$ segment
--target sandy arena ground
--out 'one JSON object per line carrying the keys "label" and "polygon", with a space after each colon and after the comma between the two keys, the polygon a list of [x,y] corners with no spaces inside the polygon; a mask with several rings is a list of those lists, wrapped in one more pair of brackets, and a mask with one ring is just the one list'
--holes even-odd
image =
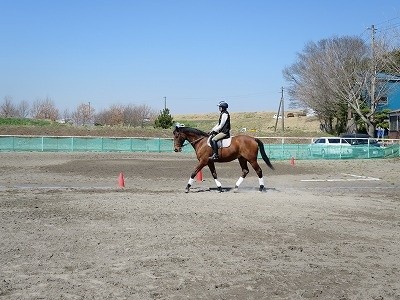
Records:
{"label": "sandy arena ground", "polygon": [[[267,190],[258,193],[258,181],[252,169],[237,194],[232,189],[241,173],[238,163],[217,164],[217,171],[225,191],[218,194],[208,170],[203,170],[204,181],[195,183],[189,194],[183,192],[195,163],[193,155],[178,153],[157,154],[145,153],[0,153],[0,299],[341,299],[400,299],[400,198],[399,159],[378,160],[296,161],[293,167],[288,161],[272,162],[277,169],[273,172],[261,161]],[[125,174],[125,189],[118,187],[118,174]]]}

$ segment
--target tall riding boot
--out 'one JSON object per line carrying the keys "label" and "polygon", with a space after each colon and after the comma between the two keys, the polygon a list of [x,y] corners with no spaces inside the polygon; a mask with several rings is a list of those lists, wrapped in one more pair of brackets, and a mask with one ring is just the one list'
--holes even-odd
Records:
{"label": "tall riding boot", "polygon": [[209,158],[212,160],[217,160],[219,159],[218,152],[218,146],[217,141],[211,141],[211,145],[213,150],[213,155]]}

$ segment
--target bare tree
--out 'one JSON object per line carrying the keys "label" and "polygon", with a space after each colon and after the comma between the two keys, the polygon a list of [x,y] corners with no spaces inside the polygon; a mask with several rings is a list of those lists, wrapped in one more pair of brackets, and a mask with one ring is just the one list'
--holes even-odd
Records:
{"label": "bare tree", "polygon": [[150,120],[155,118],[156,114],[156,113],[153,109],[148,106],[144,104],[144,105],[137,106],[135,109],[136,113],[135,112],[136,120],[136,124],[141,126],[142,127],[143,127],[145,123],[150,121]]}
{"label": "bare tree", "polygon": [[139,126],[143,127],[146,122],[149,122],[150,119],[154,118],[155,114],[155,111],[150,107],[144,104],[142,105],[129,105],[125,107],[123,111],[124,125],[133,126]]}
{"label": "bare tree", "polygon": [[[298,61],[291,66],[284,69],[283,74],[289,84],[288,92],[292,102],[295,102],[297,106],[309,108],[313,109],[317,114],[326,131],[331,132],[335,131],[334,124],[338,124],[345,122],[346,117],[337,112],[342,111],[345,102],[333,92],[331,87],[332,81],[332,76],[335,80],[338,75],[331,70],[338,64],[334,62],[335,56],[331,55],[330,46],[335,43],[335,40],[322,40],[317,43],[310,42],[306,45],[303,52],[298,54]],[[339,43],[346,43],[347,41],[339,41]]]}
{"label": "bare tree", "polygon": [[138,126],[141,124],[140,119],[139,110],[138,112],[137,106],[131,105],[129,105],[125,107],[123,113],[124,124],[130,126],[134,126],[132,127]]}
{"label": "bare tree", "polygon": [[13,103],[13,100],[11,96],[5,96],[3,102],[0,107],[0,116],[8,118],[17,117],[18,115],[17,109]]}
{"label": "bare tree", "polygon": [[42,100],[39,99],[34,102],[32,106],[32,117],[36,119],[49,119],[54,121],[58,119],[59,114],[58,110],[54,104],[53,100],[47,97],[48,98],[46,98]]}
{"label": "bare tree", "polygon": [[22,100],[19,104],[17,108],[18,116],[21,118],[27,118],[29,116],[30,108],[29,102],[25,100]]}
{"label": "bare tree", "polygon": [[[384,72],[399,73],[400,71],[400,66],[398,63],[397,56],[398,50],[391,48],[390,43],[388,43],[386,37],[383,37],[378,40],[373,39],[373,43],[371,46],[371,52],[372,52],[368,70],[364,74],[362,78],[364,82],[362,89],[363,94],[353,103],[348,103],[355,111],[359,117],[363,120],[367,127],[369,135],[374,136],[375,128],[376,123],[375,116],[378,112],[378,107],[382,100],[387,100],[387,96],[390,92],[390,87],[387,83],[392,79],[391,75]],[[368,111],[363,111],[362,107],[367,107]]]}
{"label": "bare tree", "polygon": [[[289,83],[289,95],[296,101],[315,110],[319,116],[326,120],[336,117],[340,121],[346,113],[346,107],[357,114],[365,123],[370,134],[373,135],[375,129],[374,118],[377,106],[382,96],[387,93],[385,82],[380,81],[378,85],[372,85],[376,77],[377,70],[383,70],[385,66],[391,65],[386,54],[385,47],[375,49],[375,56],[372,60],[370,49],[362,39],[355,37],[342,37],[322,40],[317,43],[309,43],[301,54],[298,54],[298,61],[283,71],[284,76]],[[342,130],[344,126],[339,126],[337,132]]]}
{"label": "bare tree", "polygon": [[109,125],[118,125],[135,126],[133,127],[139,126],[143,127],[145,123],[151,121],[149,120],[154,119],[156,114],[154,109],[144,104],[145,105],[130,105],[126,106],[118,105],[113,105],[109,108],[100,112],[101,113],[96,114],[95,121],[96,124]]}
{"label": "bare tree", "polygon": [[77,108],[71,115],[72,120],[73,120],[76,125],[84,125],[93,124],[93,122],[95,110],[90,104],[91,103],[81,103]]}
{"label": "bare tree", "polygon": [[101,111],[94,116],[94,123],[96,126],[101,125],[105,125],[107,124],[108,116],[108,112],[106,110],[102,110],[104,111]]}
{"label": "bare tree", "polygon": [[121,105],[112,105],[111,107],[106,110],[101,111],[100,113],[96,115],[95,119],[95,123],[97,124],[108,125],[124,125],[124,107]]}
{"label": "bare tree", "polygon": [[65,121],[66,122],[70,121],[72,118],[72,113],[70,113],[69,109],[65,109],[62,114],[62,117]]}

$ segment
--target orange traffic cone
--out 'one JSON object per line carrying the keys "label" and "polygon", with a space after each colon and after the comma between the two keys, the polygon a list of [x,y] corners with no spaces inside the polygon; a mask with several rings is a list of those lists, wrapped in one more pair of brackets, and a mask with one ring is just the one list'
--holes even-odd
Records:
{"label": "orange traffic cone", "polygon": [[200,170],[196,175],[196,181],[198,182],[202,182],[203,181],[203,177],[202,170]]}
{"label": "orange traffic cone", "polygon": [[292,156],[290,160],[290,163],[293,167],[295,164],[295,160],[293,156]]}
{"label": "orange traffic cone", "polygon": [[118,185],[120,188],[124,188],[125,186],[125,181],[124,176],[122,172],[120,172],[118,179]]}

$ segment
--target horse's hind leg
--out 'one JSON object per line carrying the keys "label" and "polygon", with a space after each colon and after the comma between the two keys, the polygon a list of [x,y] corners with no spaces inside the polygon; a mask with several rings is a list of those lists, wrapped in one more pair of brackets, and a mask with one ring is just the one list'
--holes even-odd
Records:
{"label": "horse's hind leg", "polygon": [[237,191],[240,185],[249,172],[249,170],[247,164],[247,160],[242,157],[238,157],[239,163],[242,169],[242,174],[237,181],[235,185],[235,191]]}
{"label": "horse's hind leg", "polygon": [[210,170],[215,182],[217,186],[218,191],[221,192],[222,192],[222,186],[220,182],[218,181],[217,176],[215,165],[213,161],[209,161],[208,164],[208,166]]}
{"label": "horse's hind leg", "polygon": [[258,160],[253,160],[255,161],[251,161],[250,163],[255,171],[259,179],[259,190],[260,192],[264,190],[264,183],[262,170],[257,161]]}

